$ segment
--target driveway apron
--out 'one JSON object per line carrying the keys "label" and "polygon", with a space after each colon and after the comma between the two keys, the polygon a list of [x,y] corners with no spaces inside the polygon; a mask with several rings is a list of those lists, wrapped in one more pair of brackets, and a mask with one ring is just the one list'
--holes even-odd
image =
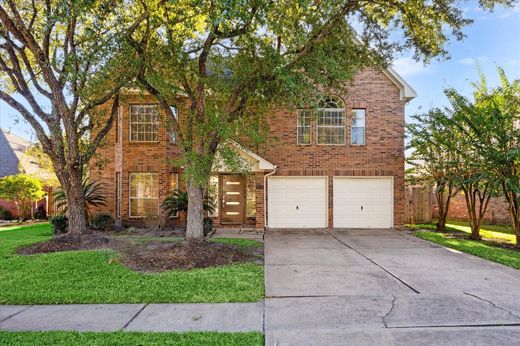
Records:
{"label": "driveway apron", "polygon": [[316,230],[312,229],[282,230],[268,230],[265,241],[265,279],[266,283],[265,328],[267,345],[396,345],[510,345],[518,343],[520,333],[520,271],[423,241],[403,232],[391,230]]}

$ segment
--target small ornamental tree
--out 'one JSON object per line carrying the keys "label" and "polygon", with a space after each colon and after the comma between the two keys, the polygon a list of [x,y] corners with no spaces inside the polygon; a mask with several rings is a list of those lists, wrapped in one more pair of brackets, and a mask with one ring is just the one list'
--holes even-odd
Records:
{"label": "small ornamental tree", "polygon": [[[189,0],[171,1],[144,0],[137,3],[135,17],[147,17],[128,39],[138,56],[139,69],[138,80],[141,86],[157,99],[175,134],[181,157],[175,164],[184,169],[188,195],[187,238],[201,238],[203,234],[203,197],[208,184],[217,150],[233,140],[242,142],[258,138],[262,124],[267,123],[264,116],[273,105],[293,107],[313,105],[321,93],[345,93],[352,78],[364,67],[386,67],[397,52],[404,49],[413,51],[416,58],[425,60],[446,55],[445,46],[450,37],[463,38],[462,28],[470,22],[459,8],[459,2],[452,0],[414,1],[300,0],[262,0],[240,1]],[[507,1],[480,1],[480,6],[490,9],[497,3],[511,3]],[[391,40],[394,29],[402,40]],[[175,116],[173,106],[179,105],[179,118]],[[450,190],[443,181],[439,187],[443,191]],[[355,24],[359,29],[357,33],[351,26]]]}
{"label": "small ornamental tree", "polygon": [[0,198],[15,203],[16,209],[19,219],[28,219],[31,215],[31,211],[32,203],[41,199],[45,194],[42,188],[41,182],[36,178],[23,174],[16,174],[18,175],[7,176],[0,179]]}
{"label": "small ornamental tree", "polygon": [[460,130],[470,142],[473,150],[483,158],[483,169],[490,179],[495,179],[500,186],[501,191],[508,203],[508,210],[513,228],[516,235],[516,246],[520,247],[520,80],[509,81],[503,70],[499,68],[500,85],[494,88],[488,88],[484,75],[481,75],[480,83],[475,84],[474,98],[472,102],[452,91],[452,98],[457,99],[456,103],[460,110],[457,122]]}
{"label": "small ornamental tree", "polygon": [[450,136],[452,140],[446,143],[451,147],[450,151],[455,153],[453,167],[454,171],[453,178],[456,187],[464,194],[471,230],[471,239],[480,240],[480,228],[489,204],[491,197],[497,196],[499,187],[499,179],[493,171],[488,169],[488,165],[487,158],[483,154],[474,144],[479,142],[479,138],[468,134],[474,134],[473,129],[466,120],[475,123],[479,117],[482,117],[484,111],[462,96],[452,89],[446,89],[445,93],[452,107],[447,111],[451,116],[445,119],[451,126]]}
{"label": "small ornamental tree", "polygon": [[407,173],[407,178],[410,183],[433,188],[438,210],[438,217],[436,226],[436,230],[440,232],[445,232],[446,228],[446,222],[451,200],[458,192],[455,182],[456,165],[458,152],[451,143],[452,138],[450,126],[450,123],[446,121],[447,116],[443,110],[436,108],[424,114],[420,114],[412,116],[412,122],[407,125],[408,149],[412,151],[407,161],[412,167]]}

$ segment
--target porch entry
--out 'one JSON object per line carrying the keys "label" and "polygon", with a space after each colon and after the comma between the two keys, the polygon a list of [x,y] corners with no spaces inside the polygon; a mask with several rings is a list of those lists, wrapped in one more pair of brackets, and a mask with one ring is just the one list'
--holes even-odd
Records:
{"label": "porch entry", "polygon": [[221,175],[221,194],[220,199],[222,203],[221,206],[221,222],[224,224],[241,224],[245,220],[246,182],[245,176],[239,175]]}

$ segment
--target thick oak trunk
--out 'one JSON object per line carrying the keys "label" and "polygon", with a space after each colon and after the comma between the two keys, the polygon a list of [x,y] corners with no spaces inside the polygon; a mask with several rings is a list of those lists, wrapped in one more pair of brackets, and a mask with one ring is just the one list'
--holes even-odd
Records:
{"label": "thick oak trunk", "polygon": [[66,197],[67,203],[67,213],[69,229],[69,233],[78,236],[89,233],[90,231],[85,204],[85,199],[82,182],[83,172],[83,168],[75,169],[70,169],[66,171],[59,166],[55,164],[55,171]]}
{"label": "thick oak trunk", "polygon": [[74,234],[85,234],[90,232],[88,224],[87,213],[85,207],[85,198],[82,183],[82,171],[78,172],[71,172],[69,175],[69,186],[66,192],[68,191],[67,196],[69,227],[69,233]]}
{"label": "thick oak trunk", "polygon": [[187,186],[188,194],[188,205],[187,220],[186,235],[186,239],[200,239],[204,238],[203,227],[204,212],[203,207],[203,203],[204,193],[203,189],[198,186],[194,183],[188,182]]}

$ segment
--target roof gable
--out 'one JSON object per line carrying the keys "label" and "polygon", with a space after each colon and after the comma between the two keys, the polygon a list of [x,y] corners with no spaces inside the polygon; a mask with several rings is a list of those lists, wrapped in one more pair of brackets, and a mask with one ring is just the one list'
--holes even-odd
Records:
{"label": "roof gable", "polygon": [[0,177],[17,174],[20,172],[18,166],[20,161],[15,151],[15,147],[17,149],[21,146],[12,143],[12,134],[0,128]]}

